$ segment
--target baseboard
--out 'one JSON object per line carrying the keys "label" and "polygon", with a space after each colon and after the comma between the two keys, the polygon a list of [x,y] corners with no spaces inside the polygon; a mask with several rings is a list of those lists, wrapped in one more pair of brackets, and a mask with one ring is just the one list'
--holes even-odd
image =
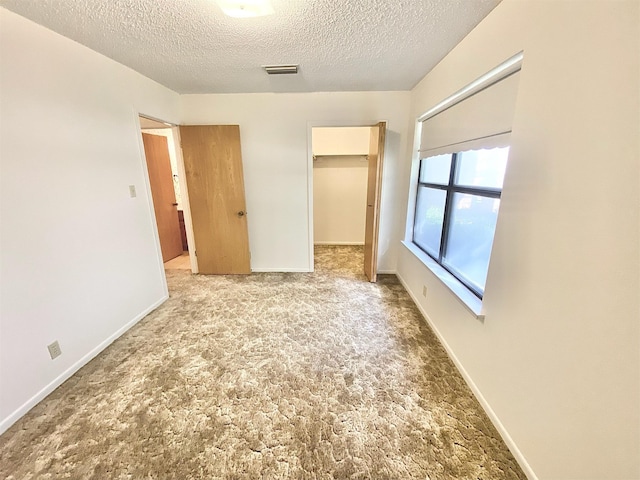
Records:
{"label": "baseboard", "polygon": [[[390,274],[397,275],[397,274],[396,270],[377,270],[377,274]],[[406,287],[405,288],[406,290]]]}
{"label": "baseboard", "polygon": [[347,246],[352,245],[363,246],[365,242],[314,242],[314,245],[323,246]]}
{"label": "baseboard", "polygon": [[275,267],[273,268],[252,268],[252,273],[310,273],[311,271],[307,268],[285,268]]}
{"label": "baseboard", "polygon": [[403,286],[412,299],[427,323],[435,334],[445,349],[448,355],[460,373],[500,435],[529,480],[538,480],[538,478],[522,453],[488,402],[482,394],[480,390],[466,370],[442,335],[421,305],[416,297],[411,291],[408,285],[401,275],[396,273],[397,276]]}
{"label": "baseboard", "polygon": [[36,405],[45,398],[81,368],[95,357],[107,347],[148,314],[157,308],[169,298],[167,294],[160,300],[149,307],[110,336],[76,362],[7,417],[0,422],[0,435],[7,430],[17,421]]}

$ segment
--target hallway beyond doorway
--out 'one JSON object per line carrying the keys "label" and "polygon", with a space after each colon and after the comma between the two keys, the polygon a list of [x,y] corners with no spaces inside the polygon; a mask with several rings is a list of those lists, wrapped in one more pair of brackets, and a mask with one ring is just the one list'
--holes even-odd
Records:
{"label": "hallway beyond doorway", "polygon": [[174,258],[164,263],[164,270],[191,270],[190,257],[188,251],[184,251],[181,255]]}

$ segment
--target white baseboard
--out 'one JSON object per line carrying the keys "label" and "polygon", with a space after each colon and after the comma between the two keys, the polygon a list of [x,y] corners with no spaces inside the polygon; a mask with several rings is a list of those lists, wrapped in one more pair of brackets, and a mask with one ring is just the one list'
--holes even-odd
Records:
{"label": "white baseboard", "polygon": [[458,370],[491,421],[496,428],[505,443],[529,480],[538,480],[538,478],[522,453],[494,411],[462,364],[421,305],[416,297],[400,274],[396,273],[399,280],[412,299],[427,323],[435,334],[445,349],[448,355]]}
{"label": "white baseboard", "polygon": [[397,274],[396,270],[379,270],[378,269],[377,274],[392,274],[396,275]]}
{"label": "white baseboard", "polygon": [[285,268],[275,267],[273,268],[252,268],[252,273],[309,273],[312,271],[307,268]]}
{"label": "white baseboard", "polygon": [[158,307],[168,299],[166,294],[163,298],[146,309],[106,339],[76,362],[12,413],[0,422],[0,435],[8,429],[17,421],[36,405],[45,398],[75,373],[95,357],[107,347],[143,318]]}
{"label": "white baseboard", "polygon": [[360,246],[364,245],[364,242],[337,242],[333,241],[335,242],[314,242],[314,245],[325,246],[333,246],[331,245],[339,246],[343,246],[356,245]]}

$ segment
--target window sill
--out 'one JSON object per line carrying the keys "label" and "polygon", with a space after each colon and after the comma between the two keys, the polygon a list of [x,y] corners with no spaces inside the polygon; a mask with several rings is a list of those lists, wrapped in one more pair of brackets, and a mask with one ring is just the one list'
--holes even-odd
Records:
{"label": "window sill", "polygon": [[467,310],[478,320],[484,321],[484,315],[482,312],[482,300],[477,297],[458,280],[430,257],[411,242],[409,241],[402,241],[402,244],[442,282],[454,295]]}

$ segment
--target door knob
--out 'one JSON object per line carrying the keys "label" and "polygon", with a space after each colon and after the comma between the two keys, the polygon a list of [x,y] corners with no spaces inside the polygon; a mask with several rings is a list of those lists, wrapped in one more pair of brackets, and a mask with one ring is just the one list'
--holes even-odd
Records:
{"label": "door knob", "polygon": [[240,211],[237,213],[238,217],[242,217],[246,214],[245,213],[244,211]]}
{"label": "door knob", "polygon": [[178,206],[178,203],[172,203],[172,206]]}

